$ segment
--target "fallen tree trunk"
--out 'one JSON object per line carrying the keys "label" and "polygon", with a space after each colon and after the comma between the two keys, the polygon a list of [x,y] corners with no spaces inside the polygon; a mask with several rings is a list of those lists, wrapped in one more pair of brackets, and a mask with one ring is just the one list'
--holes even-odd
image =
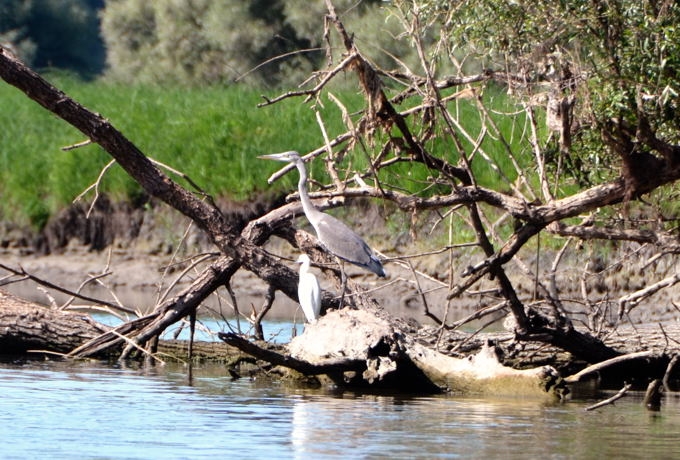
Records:
{"label": "fallen tree trunk", "polygon": [[[224,363],[230,365],[244,358],[244,354],[238,349],[221,342],[194,341],[191,348],[191,360],[195,362],[200,362],[207,361],[220,363]],[[158,344],[157,353],[160,358],[167,357],[167,359],[185,361],[189,359],[189,341],[185,340],[161,340]]]}
{"label": "fallen tree trunk", "polygon": [[83,343],[96,337],[105,332],[106,328],[93,320],[87,315],[47,308],[24,300],[0,290],[0,352],[4,354],[24,354],[35,350],[59,354],[69,352]]}
{"label": "fallen tree trunk", "polygon": [[[0,354],[11,355],[50,354],[74,357],[73,352],[85,344],[115,336],[120,327],[130,327],[130,322],[114,328],[99,323],[91,318],[88,314],[71,312],[48,307],[27,301],[0,289]],[[244,356],[238,349],[219,342],[194,342],[192,349],[192,359],[225,362],[232,362]],[[189,358],[188,341],[169,340],[158,343],[158,356],[174,360],[184,361]],[[104,359],[117,357],[124,345],[122,340],[119,345],[103,347],[88,356]],[[144,321],[145,317],[134,321]]]}

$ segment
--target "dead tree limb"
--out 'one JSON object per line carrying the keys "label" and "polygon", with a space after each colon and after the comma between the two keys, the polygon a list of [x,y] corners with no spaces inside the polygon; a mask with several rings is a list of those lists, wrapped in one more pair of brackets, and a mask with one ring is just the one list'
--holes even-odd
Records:
{"label": "dead tree limb", "polygon": [[106,332],[107,328],[95,322],[87,315],[43,307],[26,301],[4,291],[0,290],[0,351],[7,354],[21,354],[33,351],[40,352],[61,353],[65,354],[80,345],[85,341],[92,339]]}
{"label": "dead tree limb", "polygon": [[[161,332],[163,328],[187,314],[194,308],[228,276],[241,266],[256,273],[260,278],[292,298],[297,298],[295,286],[297,275],[251,241],[242,237],[217,208],[208,202],[201,200],[181,187],[164,174],[131,142],[102,116],[87,109],[56,88],[0,47],[0,77],[22,91],[29,97],[78,129],[90,139],[104,148],[150,195],[160,199],[191,219],[206,233],[220,250],[230,259],[229,263],[213,265],[210,272],[203,275],[203,286],[195,293],[187,292],[164,304],[154,316],[155,322],[136,338],[138,345]],[[111,337],[111,342],[103,341],[99,346],[119,343],[120,339]],[[226,271],[220,273],[213,270],[216,266]],[[145,322],[137,321],[136,326]]]}
{"label": "dead tree limb", "polygon": [[24,279],[30,279],[38,284],[64,293],[69,295],[73,298],[78,298],[90,302],[94,305],[99,305],[107,307],[115,311],[121,311],[130,314],[136,314],[134,310],[125,307],[120,305],[95,298],[65,289],[50,282],[25,271],[22,267],[16,269],[1,263],[0,264],[0,268],[15,275],[20,276]]}
{"label": "dead tree limb", "polygon": [[662,391],[663,388],[661,379],[653,379],[649,384],[646,390],[645,395],[643,399],[643,403],[647,410],[654,412],[659,412],[661,407]]}
{"label": "dead tree limb", "polygon": [[291,356],[276,350],[264,343],[261,346],[255,343],[243,338],[236,334],[232,333],[218,333],[219,338],[229,345],[233,346],[246,353],[256,358],[270,363],[274,365],[283,366],[292,369],[305,375],[333,374],[347,372],[363,372],[366,368],[365,361],[359,360],[335,359],[330,359],[321,364],[313,364],[309,362],[295,358]]}
{"label": "dead tree limb", "polygon": [[603,361],[588,367],[573,375],[566,377],[565,380],[568,383],[574,383],[580,381],[583,377],[611,366],[616,365],[628,361],[649,358],[654,356],[654,352],[648,351],[643,351],[641,352],[631,353]]}
{"label": "dead tree limb", "polygon": [[[200,228],[205,231],[218,248],[226,255],[233,257],[237,263],[254,272],[264,280],[286,293],[294,295],[295,288],[287,282],[295,278],[294,272],[283,265],[249,240],[242,237],[228,221],[219,209],[209,203],[198,198],[177,184],[164,174],[130,141],[102,116],[87,109],[56,88],[0,47],[0,77],[23,92],[29,97],[79,130],[94,142],[103,147],[132,178],[136,180],[149,195],[158,198],[189,218]],[[281,273],[287,271],[286,276],[280,277]]]}
{"label": "dead tree limb", "polygon": [[585,411],[590,411],[612,404],[619,399],[621,399],[628,392],[632,385],[630,384],[625,384],[621,390],[611,397],[592,405],[585,408]]}
{"label": "dead tree limb", "polygon": [[[69,354],[73,357],[82,357],[98,353],[104,349],[117,346],[122,342],[120,335],[136,334],[136,344],[144,344],[148,340],[158,335],[170,325],[178,321],[196,309],[205,298],[222,285],[231,277],[238,267],[232,258],[224,256],[213,263],[188,287],[178,295],[162,304],[153,312],[146,316],[119,326],[109,333],[97,337],[91,341],[80,346]],[[128,357],[134,349],[127,347],[122,358]]]}

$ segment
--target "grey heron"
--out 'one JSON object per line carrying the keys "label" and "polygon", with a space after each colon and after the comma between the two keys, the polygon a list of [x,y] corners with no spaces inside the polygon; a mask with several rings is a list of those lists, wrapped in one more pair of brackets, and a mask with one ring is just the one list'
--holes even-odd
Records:
{"label": "grey heron", "polygon": [[339,259],[342,278],[342,296],[344,297],[346,278],[342,261],[346,261],[366,269],[381,277],[386,276],[383,265],[365,241],[344,223],[331,215],[319,211],[310,200],[307,189],[307,172],[303,161],[297,151],[289,151],[285,152],[258,156],[258,158],[293,163],[299,171],[298,189],[303,210],[308,220],[315,230],[317,238],[324,248]]}
{"label": "grey heron", "polygon": [[306,254],[301,254],[295,263],[301,264],[299,274],[298,293],[299,303],[308,322],[313,323],[319,315],[321,303],[321,291],[319,283],[315,275],[310,270],[310,257]]}

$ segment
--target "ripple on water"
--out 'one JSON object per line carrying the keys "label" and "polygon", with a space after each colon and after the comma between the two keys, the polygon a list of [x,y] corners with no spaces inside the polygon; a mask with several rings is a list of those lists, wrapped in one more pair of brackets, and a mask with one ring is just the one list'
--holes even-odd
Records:
{"label": "ripple on water", "polygon": [[334,394],[322,391],[288,389],[273,383],[229,379],[221,367],[196,369],[193,384],[188,386],[184,369],[170,365],[149,370],[125,369],[90,363],[46,363],[25,365],[0,365],[0,437],[2,444],[1,458],[279,458],[539,458],[664,456],[674,452],[680,427],[680,402],[671,396],[658,417],[650,416],[635,399],[627,398],[601,411],[585,412],[583,407],[592,401],[550,405],[540,401],[442,397],[402,397],[383,395]]}

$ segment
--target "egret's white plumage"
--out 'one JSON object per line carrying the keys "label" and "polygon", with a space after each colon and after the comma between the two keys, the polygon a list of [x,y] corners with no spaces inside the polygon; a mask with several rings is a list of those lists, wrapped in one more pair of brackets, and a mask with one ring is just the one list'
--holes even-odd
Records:
{"label": "egret's white plumage", "polygon": [[299,276],[298,291],[299,302],[301,307],[308,322],[315,322],[320,313],[321,299],[321,291],[319,283],[315,275],[310,270],[310,258],[305,254],[301,254],[295,263],[301,264]]}

